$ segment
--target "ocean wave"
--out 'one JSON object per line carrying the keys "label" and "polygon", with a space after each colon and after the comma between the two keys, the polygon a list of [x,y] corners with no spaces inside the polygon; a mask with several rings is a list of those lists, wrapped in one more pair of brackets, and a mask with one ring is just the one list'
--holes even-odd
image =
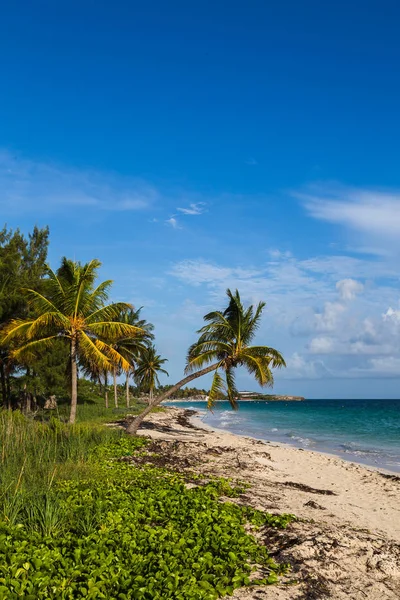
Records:
{"label": "ocean wave", "polygon": [[241,422],[240,418],[232,419],[222,418],[219,422],[221,425],[226,426],[234,425]]}
{"label": "ocean wave", "polygon": [[367,448],[362,447],[353,442],[346,442],[348,443],[339,444],[339,447],[343,452],[360,456],[365,455],[376,455],[380,456],[389,455],[382,450],[381,449]]}
{"label": "ocean wave", "polygon": [[290,432],[286,434],[286,436],[295,441],[305,446],[311,446],[316,444],[316,441],[312,439],[305,437],[300,436],[295,434],[291,432]]}

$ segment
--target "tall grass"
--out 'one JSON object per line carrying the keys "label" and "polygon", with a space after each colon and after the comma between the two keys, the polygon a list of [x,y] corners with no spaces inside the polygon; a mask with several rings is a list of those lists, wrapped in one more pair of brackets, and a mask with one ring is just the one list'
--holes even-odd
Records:
{"label": "tall grass", "polygon": [[11,523],[15,523],[21,516],[23,510],[26,517],[35,516],[37,521],[51,521],[48,495],[57,480],[83,478],[93,475],[97,465],[90,458],[96,447],[109,441],[117,439],[123,435],[121,431],[90,423],[79,423],[72,426],[65,424],[52,417],[49,423],[39,422],[28,418],[18,412],[2,411],[0,415],[0,517]]}

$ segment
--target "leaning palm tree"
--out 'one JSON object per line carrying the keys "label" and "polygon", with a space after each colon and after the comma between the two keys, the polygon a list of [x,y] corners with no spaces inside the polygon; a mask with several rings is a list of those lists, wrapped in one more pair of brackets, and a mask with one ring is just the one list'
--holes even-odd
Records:
{"label": "leaning palm tree", "polygon": [[105,281],[95,287],[98,271],[101,264],[97,259],[85,264],[63,258],[59,269],[55,273],[48,267],[44,294],[30,289],[24,291],[35,316],[27,320],[20,319],[11,321],[6,328],[2,343],[6,344],[13,340],[17,344],[12,356],[17,360],[32,361],[40,354],[51,349],[56,341],[62,339],[69,344],[70,357],[71,394],[70,423],[75,423],[77,405],[77,379],[79,358],[85,364],[94,364],[100,370],[107,372],[112,370],[114,364],[120,365],[122,369],[127,370],[131,367],[126,359],[108,343],[104,339],[141,335],[142,329],[117,320],[120,315],[133,307],[129,304],[121,302],[105,305],[112,280]]}
{"label": "leaning palm tree", "polygon": [[271,369],[286,366],[282,355],[273,348],[261,345],[250,346],[258,329],[265,303],[261,301],[255,309],[252,305],[245,309],[241,301],[238,290],[233,294],[228,288],[227,293],[229,300],[227,308],[223,311],[213,311],[204,316],[206,323],[198,332],[200,335],[197,341],[189,348],[186,369],[187,376],[164,393],[156,397],[151,406],[147,407],[142,413],[132,420],[127,429],[129,433],[136,433],[142,421],[154,406],[158,405],[169,396],[186,384],[199,377],[215,371],[208,399],[208,408],[212,408],[216,401],[225,392],[231,405],[236,410],[238,393],[236,388],[234,370],[240,366],[244,366],[261,387],[272,386],[274,381]]}
{"label": "leaning palm tree", "polygon": [[148,393],[149,395],[149,405],[152,405],[153,401],[155,387],[160,385],[158,374],[161,373],[169,375],[167,371],[161,367],[166,363],[168,359],[163,359],[157,352],[154,345],[143,348],[136,363],[135,380],[140,389]]}

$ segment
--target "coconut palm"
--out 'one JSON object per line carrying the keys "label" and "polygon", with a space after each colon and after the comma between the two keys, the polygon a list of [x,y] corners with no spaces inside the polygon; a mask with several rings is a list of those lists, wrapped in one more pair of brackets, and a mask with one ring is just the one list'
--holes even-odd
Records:
{"label": "coconut palm", "polygon": [[[252,305],[245,309],[241,301],[238,290],[233,293],[228,289],[227,294],[229,301],[227,308],[223,311],[213,311],[204,316],[206,323],[198,332],[200,335],[197,341],[188,350],[186,370],[187,376],[167,391],[155,398],[152,406],[158,405],[169,396],[186,384],[199,377],[215,371],[213,378],[208,400],[208,408],[212,408],[218,397],[225,392],[232,407],[236,410],[237,406],[236,400],[238,395],[235,383],[235,369],[241,366],[245,367],[261,387],[272,386],[274,381],[271,368],[279,368],[285,366],[285,362],[281,354],[273,348],[262,345],[250,346],[258,329],[265,303],[261,301],[256,308]],[[135,433],[146,415],[150,412],[152,407],[147,407],[140,415],[131,421],[128,427],[128,432]]]}
{"label": "coconut palm", "polygon": [[79,358],[85,364],[92,364],[102,371],[111,371],[116,364],[126,371],[131,367],[126,359],[105,340],[134,336],[143,333],[139,327],[118,321],[118,316],[133,308],[129,304],[121,302],[105,305],[112,281],[107,280],[94,287],[101,264],[97,259],[85,264],[63,258],[59,269],[55,273],[48,267],[45,290],[43,294],[30,289],[24,291],[35,316],[29,319],[19,319],[11,321],[5,329],[5,335],[2,342],[6,344],[13,339],[18,346],[13,352],[13,357],[17,360],[30,361],[42,353],[51,349],[56,341],[63,339],[69,344],[71,385],[71,405],[69,423],[75,423],[77,404],[77,379]]}
{"label": "coconut palm", "polygon": [[[152,333],[154,326],[145,320],[140,318],[140,314],[143,307],[136,310],[131,309],[123,313],[119,318],[120,322],[136,327],[140,332],[139,334],[122,337],[111,342],[114,349],[122,355],[130,365],[129,369],[125,370],[126,374],[126,404],[129,408],[129,377],[134,373],[135,367],[135,363],[139,355],[147,346],[154,337]],[[113,367],[114,395],[115,406],[118,407],[117,384],[118,364]]]}
{"label": "coconut palm", "polygon": [[142,349],[136,364],[135,380],[140,389],[148,393],[149,395],[149,405],[153,403],[154,388],[160,384],[158,374],[161,373],[169,375],[167,371],[161,367],[166,363],[168,359],[163,359],[157,352],[155,346],[151,345]]}

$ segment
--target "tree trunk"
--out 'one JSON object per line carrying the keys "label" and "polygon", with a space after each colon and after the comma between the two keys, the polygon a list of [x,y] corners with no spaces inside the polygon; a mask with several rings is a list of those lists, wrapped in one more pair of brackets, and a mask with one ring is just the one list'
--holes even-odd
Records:
{"label": "tree trunk", "polygon": [[114,396],[115,408],[118,408],[118,399],[117,386],[116,371],[116,367],[114,367],[113,372],[113,376],[114,392]]}
{"label": "tree trunk", "polygon": [[129,382],[129,371],[126,375],[126,407],[129,408],[130,406],[130,399]]}
{"label": "tree trunk", "polygon": [[69,423],[75,423],[77,408],[77,365],[76,344],[76,340],[73,336],[71,339],[70,353],[71,367],[71,403]]}
{"label": "tree trunk", "polygon": [[12,400],[11,393],[10,376],[8,370],[6,373],[6,387],[7,401],[7,405],[8,409],[12,410]]}
{"label": "tree trunk", "polygon": [[107,410],[109,408],[108,393],[108,381],[107,372],[105,372],[104,379],[104,383],[105,401],[105,406]]}
{"label": "tree trunk", "polygon": [[195,379],[214,371],[218,368],[219,364],[218,362],[186,377],[173,386],[168,390],[159,396],[156,397],[153,402],[146,407],[141,413],[130,422],[127,428],[127,433],[132,434],[136,434],[141,424],[145,418],[151,411],[154,407],[159,405],[163,401],[170,396],[184,385]]}
{"label": "tree trunk", "polygon": [[7,394],[6,382],[5,371],[3,362],[0,362],[0,373],[1,387],[3,404],[3,408],[9,408],[9,404]]}

